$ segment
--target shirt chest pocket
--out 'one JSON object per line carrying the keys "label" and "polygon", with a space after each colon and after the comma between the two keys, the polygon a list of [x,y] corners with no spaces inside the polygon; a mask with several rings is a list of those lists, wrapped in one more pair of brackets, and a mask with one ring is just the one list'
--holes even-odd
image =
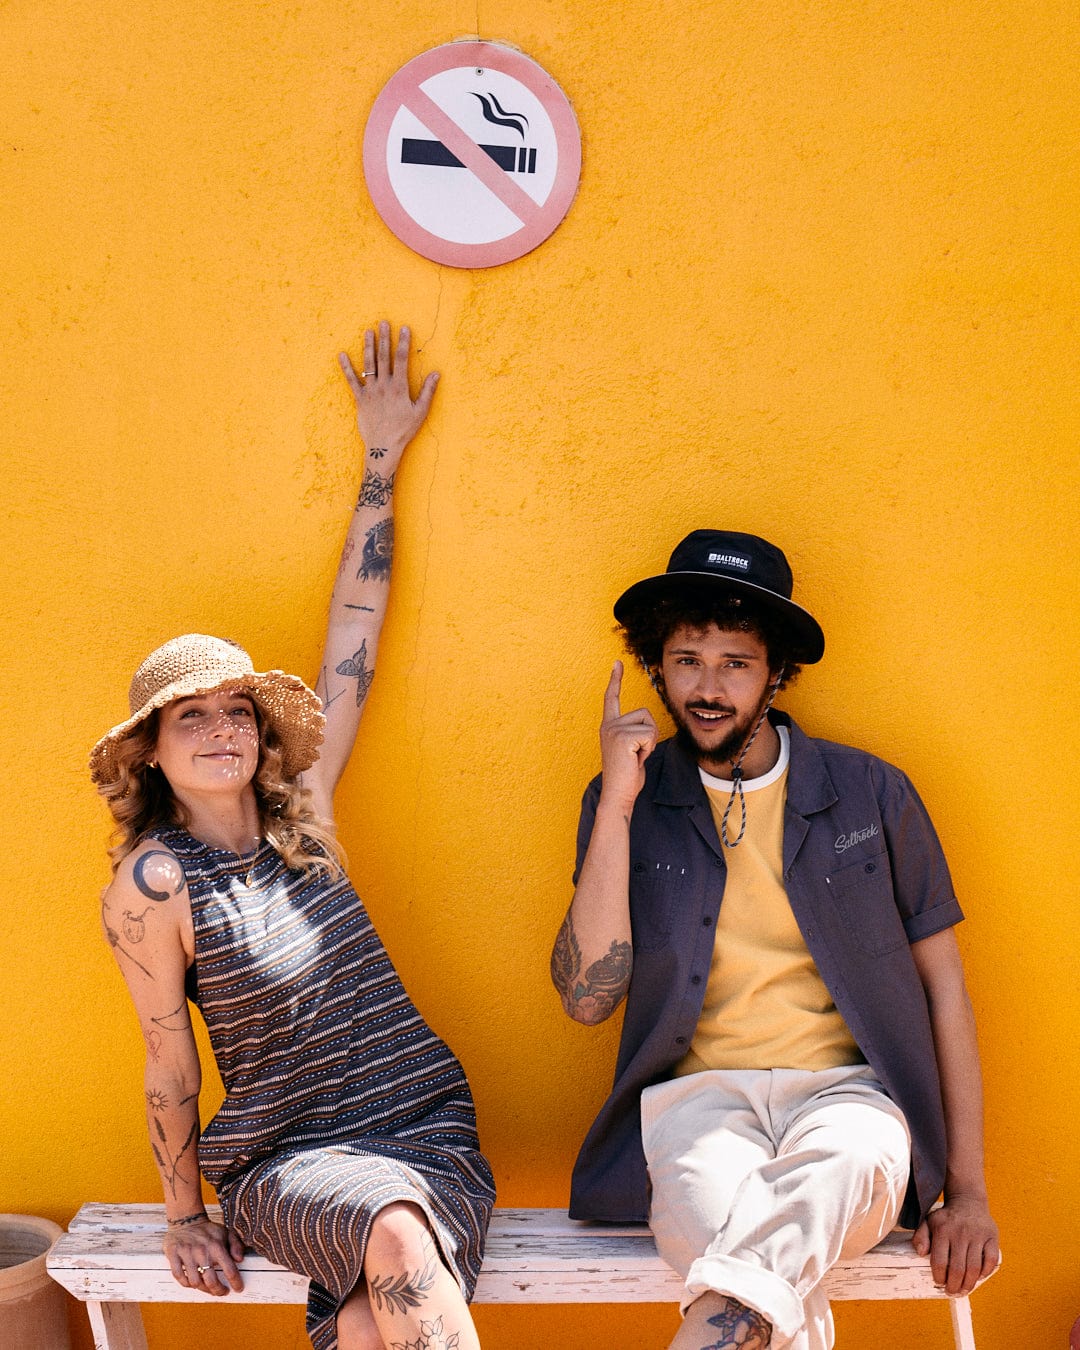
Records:
{"label": "shirt chest pocket", "polygon": [[631,859],[630,882],[630,903],[632,934],[635,947],[646,951],[665,945],[670,941],[673,924],[682,907],[682,901],[687,891],[688,876],[686,868],[681,865],[639,856]]}
{"label": "shirt chest pocket", "polygon": [[908,939],[894,899],[888,854],[883,852],[848,863],[826,878],[829,894],[843,926],[861,949],[871,955],[883,955],[907,944]]}

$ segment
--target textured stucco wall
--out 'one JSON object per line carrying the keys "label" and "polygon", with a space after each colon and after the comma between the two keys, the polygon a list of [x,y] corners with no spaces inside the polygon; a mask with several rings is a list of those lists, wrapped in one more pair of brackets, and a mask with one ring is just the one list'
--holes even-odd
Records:
{"label": "textured stucco wall", "polygon": [[[829,640],[828,656],[786,699],[810,730],[871,747],[911,772],[939,824],[970,919],[961,931],[987,1064],[990,1177],[1007,1265],[976,1303],[980,1350],[1062,1340],[1080,1305],[1076,1213],[1077,735],[1069,685],[1077,642],[1075,159],[1077,11],[1058,0],[659,4],[556,0],[410,4],[10,0],[0,10],[5,66],[0,147],[6,358],[0,371],[5,469],[3,725],[8,806],[0,855],[0,1209],[67,1219],[83,1198],[154,1198],[157,1183],[143,1134],[138,1030],[97,928],[106,823],[84,776],[87,746],[121,714],[128,673],[149,647],[180,630],[216,630],[247,643],[257,661],[314,674],[322,616],[354,481],[355,433],[333,356],[378,315],[406,316],[442,381],[432,421],[402,470],[395,597],[363,739],[339,805],[354,877],[417,1001],[467,1064],[504,1203],[561,1204],[574,1151],[609,1078],[616,1028],[588,1031],[565,1022],[545,975],[549,943],[567,902],[577,797],[597,763],[595,725],[612,657],[610,601],[627,582],[661,566],[678,536],[703,523],[759,531],[783,544]],[[437,267],[404,250],[374,215],[360,173],[360,131],[376,92],[403,61],[439,42],[476,33],[516,44],[549,69],[571,98],[584,134],[584,180],[568,219],[544,247],[516,263],[476,274]],[[674,1324],[671,1310],[479,1310],[490,1350],[659,1347]],[[298,1312],[213,1309],[150,1312],[155,1349],[303,1345]],[[841,1344],[951,1344],[944,1308],[840,1307]],[[652,698],[635,675],[628,696]]]}

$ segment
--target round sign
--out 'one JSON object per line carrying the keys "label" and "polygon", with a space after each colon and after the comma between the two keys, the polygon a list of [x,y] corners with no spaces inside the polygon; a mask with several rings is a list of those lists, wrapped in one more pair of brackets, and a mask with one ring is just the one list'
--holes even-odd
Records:
{"label": "round sign", "polygon": [[508,47],[487,42],[463,41],[442,45],[411,60],[392,77],[376,99],[365,129],[363,154],[366,182],[378,213],[395,235],[414,251],[434,261],[464,268],[490,267],[520,257],[545,240],[564,218],[577,192],[581,163],[580,133],[570,103],[552,78],[531,59]]}

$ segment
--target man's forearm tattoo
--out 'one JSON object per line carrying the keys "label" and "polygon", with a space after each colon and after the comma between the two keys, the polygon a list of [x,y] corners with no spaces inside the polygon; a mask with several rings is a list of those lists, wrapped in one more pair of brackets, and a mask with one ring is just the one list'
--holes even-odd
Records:
{"label": "man's forearm tattoo", "polygon": [[582,956],[574,928],[572,915],[569,911],[556,939],[551,960],[552,979],[567,1009],[576,1013],[580,1020],[589,1023],[597,1023],[606,1019],[619,1004],[628,987],[632,968],[632,948],[630,943],[613,941],[608,952],[588,966],[582,979]]}
{"label": "man's forearm tattoo", "polygon": [[725,1296],[722,1311],[708,1319],[708,1325],[717,1328],[720,1334],[719,1339],[711,1345],[705,1346],[702,1350],[765,1350],[770,1345],[772,1328],[769,1322],[756,1311],[748,1308],[730,1296]]}
{"label": "man's forearm tattoo", "polygon": [[370,447],[368,450],[369,457],[377,460],[383,458],[387,453],[387,448],[383,447]]}
{"label": "man's forearm tattoo", "polygon": [[366,697],[374,677],[374,670],[367,667],[366,639],[364,639],[352,658],[348,658],[335,667],[337,674],[356,679],[357,683],[356,692],[356,706],[360,706]]}
{"label": "man's forearm tattoo", "polygon": [[394,488],[395,473],[384,478],[375,469],[368,467],[364,473],[357,501],[357,510],[367,507],[378,508],[385,506],[391,499]]}
{"label": "man's forearm tattoo", "polygon": [[425,1235],[423,1240],[426,1260],[423,1269],[415,1272],[404,1271],[399,1275],[371,1275],[368,1280],[368,1289],[377,1309],[404,1314],[410,1309],[419,1307],[434,1284],[438,1266],[438,1258],[433,1242]]}
{"label": "man's forearm tattoo", "polygon": [[394,523],[390,516],[379,521],[366,532],[362,553],[362,562],[357,574],[358,579],[366,581],[370,579],[388,582],[391,569],[394,539]]}

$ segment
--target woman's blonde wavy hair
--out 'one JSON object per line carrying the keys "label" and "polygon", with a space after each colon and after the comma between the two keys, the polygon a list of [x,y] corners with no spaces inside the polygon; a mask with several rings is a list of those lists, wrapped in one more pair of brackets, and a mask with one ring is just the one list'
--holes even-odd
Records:
{"label": "woman's blonde wavy hair", "polygon": [[[259,761],[252,783],[256,799],[261,834],[275,849],[288,867],[312,876],[320,874],[336,878],[344,873],[345,855],[329,824],[314,811],[310,792],[296,779],[286,779],[282,767],[282,751],[278,737],[254,703],[260,743]],[[188,825],[187,817],[160,768],[150,766],[158,736],[159,714],[155,709],[119,743],[116,753],[117,777],[98,786],[116,823],[108,852],[114,873],[123,859],[143,840],[162,828]]]}

